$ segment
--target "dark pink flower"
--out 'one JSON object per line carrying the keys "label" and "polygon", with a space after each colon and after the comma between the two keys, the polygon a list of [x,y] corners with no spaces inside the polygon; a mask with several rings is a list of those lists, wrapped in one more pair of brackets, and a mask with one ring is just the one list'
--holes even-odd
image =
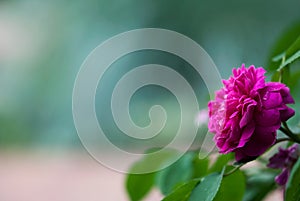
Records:
{"label": "dark pink flower", "polygon": [[278,169],[282,169],[282,173],[275,177],[275,181],[280,185],[284,185],[287,183],[290,172],[291,171],[293,166],[296,162],[298,160],[299,154],[299,148],[298,144],[294,144],[294,145],[290,147],[287,149],[282,149],[280,146],[278,153],[273,156],[269,159],[269,163],[267,166],[271,168]]}
{"label": "dark pink flower", "polygon": [[254,159],[266,151],[269,147],[275,143],[276,137],[276,131],[280,128],[281,122],[287,120],[294,115],[294,110],[286,106],[286,104],[295,103],[290,94],[288,87],[281,83],[273,82],[265,82],[265,71],[262,67],[256,68],[253,65],[246,69],[244,63],[239,69],[233,69],[233,75],[227,80],[223,80],[224,87],[216,92],[215,100],[208,102],[209,114],[209,131],[215,133],[214,140],[220,152],[225,154],[231,152],[235,152],[235,157],[238,162],[245,162]]}

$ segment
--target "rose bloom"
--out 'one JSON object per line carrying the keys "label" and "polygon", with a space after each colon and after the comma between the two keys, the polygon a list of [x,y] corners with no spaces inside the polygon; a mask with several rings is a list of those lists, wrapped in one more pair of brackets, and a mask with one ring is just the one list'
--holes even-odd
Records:
{"label": "rose bloom", "polygon": [[235,157],[238,162],[246,162],[254,159],[259,156],[275,143],[276,139],[276,131],[280,128],[281,122],[286,121],[295,114],[294,110],[286,106],[286,104],[294,103],[288,87],[281,83],[275,82],[265,82],[265,71],[262,67],[256,68],[252,65],[246,69],[244,63],[239,69],[233,69],[233,75],[227,80],[223,80],[224,87],[216,91],[216,98],[208,103],[209,115],[209,131],[215,134],[214,140],[220,152],[225,154],[231,152],[235,152]]}
{"label": "rose bloom", "polygon": [[284,149],[280,147],[278,153],[271,157],[267,166],[270,168],[278,169],[282,169],[282,171],[279,175],[275,177],[275,181],[280,185],[285,185],[287,182],[292,168],[297,161],[299,156],[299,148],[298,144],[294,144],[294,145],[286,149]]}

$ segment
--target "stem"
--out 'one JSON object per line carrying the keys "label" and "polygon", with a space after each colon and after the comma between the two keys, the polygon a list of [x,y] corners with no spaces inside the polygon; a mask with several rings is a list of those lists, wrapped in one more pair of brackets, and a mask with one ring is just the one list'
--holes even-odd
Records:
{"label": "stem", "polygon": [[[279,70],[279,81],[281,84],[283,75],[283,70],[281,67]],[[285,56],[282,57],[281,66],[285,61]]]}
{"label": "stem", "polygon": [[246,164],[246,163],[242,164],[241,164],[233,169],[224,174],[223,177],[229,176],[231,174],[235,172],[241,168],[242,166]]}
{"label": "stem", "polygon": [[289,137],[290,137],[291,140],[295,142],[300,143],[300,141],[299,137],[290,130],[286,122],[283,122],[283,126],[285,127],[280,127],[279,131],[280,130],[281,131]]}
{"label": "stem", "polygon": [[282,70],[279,70],[279,82],[282,83]]}
{"label": "stem", "polygon": [[275,143],[275,144],[286,141],[293,141],[289,138],[279,138],[281,139],[277,139]]}

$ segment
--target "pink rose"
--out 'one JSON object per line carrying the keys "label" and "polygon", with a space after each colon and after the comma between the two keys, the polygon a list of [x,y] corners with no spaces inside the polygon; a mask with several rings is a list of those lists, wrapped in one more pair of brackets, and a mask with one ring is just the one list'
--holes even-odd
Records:
{"label": "pink rose", "polygon": [[243,64],[239,69],[233,69],[233,75],[227,80],[223,80],[224,87],[216,92],[216,98],[208,103],[209,113],[209,131],[215,133],[214,140],[220,152],[225,154],[231,152],[235,152],[235,157],[238,162],[245,162],[254,159],[266,151],[271,146],[275,143],[276,137],[276,132],[280,127],[282,121],[286,121],[294,115],[294,110],[286,106],[286,104],[294,103],[288,87],[281,83],[275,82],[265,82],[265,71],[262,67],[256,68],[253,65],[248,68]]}

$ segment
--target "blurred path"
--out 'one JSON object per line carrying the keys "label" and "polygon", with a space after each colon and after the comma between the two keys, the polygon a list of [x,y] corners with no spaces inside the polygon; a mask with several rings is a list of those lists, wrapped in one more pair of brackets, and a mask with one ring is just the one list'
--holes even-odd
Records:
{"label": "blurred path", "polygon": [[[64,151],[55,153],[44,151],[0,151],[0,201],[124,201],[128,200],[124,187],[124,175],[108,169],[98,164],[91,158],[85,152],[81,153],[77,151],[69,152]],[[147,200],[150,201],[160,200],[160,196],[158,192],[153,192]]]}

